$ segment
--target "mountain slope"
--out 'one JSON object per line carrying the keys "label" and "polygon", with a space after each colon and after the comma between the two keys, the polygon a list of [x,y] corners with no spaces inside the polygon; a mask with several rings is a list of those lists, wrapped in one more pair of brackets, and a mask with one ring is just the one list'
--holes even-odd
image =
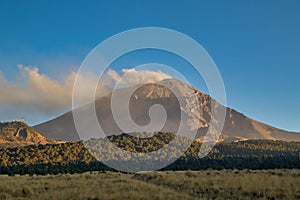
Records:
{"label": "mountain slope", "polygon": [[[168,117],[162,131],[176,133],[180,122],[180,113],[182,110],[185,115],[193,116],[195,122],[200,122],[192,124],[192,129],[197,129],[198,133],[197,138],[203,137],[208,129],[209,123],[211,119],[211,104],[215,100],[208,95],[204,94],[198,90],[180,81],[173,79],[166,79],[157,84],[153,83],[144,85],[137,89],[130,98],[129,108],[132,119],[140,126],[145,126],[150,122],[149,109],[152,105],[161,104],[165,109]],[[266,139],[292,141],[300,141],[300,134],[281,130],[254,120],[230,108],[226,108],[226,117],[224,127],[222,133],[222,138],[245,139]],[[47,122],[35,126],[36,129],[49,137],[61,140],[74,141],[79,139],[78,135],[75,128],[72,112],[67,113]],[[111,95],[108,95],[95,101],[96,112],[99,122],[106,135],[122,133],[122,131],[117,125],[112,115],[111,106]],[[185,106],[180,106],[179,102],[173,92],[169,88],[176,89],[180,95],[179,98],[186,102]],[[129,92],[129,88],[123,88],[116,91],[121,95]],[[191,92],[197,95],[198,100],[197,105],[194,100],[189,98]],[[90,105],[80,108],[81,110],[91,109]],[[199,111],[195,112],[195,106],[199,106]],[[122,98],[118,104],[122,104]],[[220,107],[223,105],[215,104]]]}
{"label": "mountain slope", "polygon": [[25,146],[35,144],[40,144],[57,143],[55,140],[47,138],[36,131],[33,128],[22,122],[19,122],[16,121],[12,122],[0,123],[0,148],[8,147],[12,147]]}

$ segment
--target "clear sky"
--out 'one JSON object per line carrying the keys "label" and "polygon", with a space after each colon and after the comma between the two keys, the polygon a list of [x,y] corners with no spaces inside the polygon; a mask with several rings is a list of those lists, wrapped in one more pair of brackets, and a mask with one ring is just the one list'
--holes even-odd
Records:
{"label": "clear sky", "polygon": [[[20,1],[8,0],[0,2],[0,70],[5,79],[11,83],[18,82],[20,70],[16,65],[21,64],[25,66],[38,66],[40,73],[59,81],[71,72],[76,71],[87,54],[100,42],[113,35],[125,30],[140,27],[155,26],[173,29],[184,33],[193,38],[205,48],[214,60],[219,68],[225,84],[227,95],[227,102],[229,106],[253,118],[286,130],[300,131],[300,11],[300,1],[259,1],[152,1],[28,1]],[[149,61],[149,57],[137,54],[129,61],[123,63],[119,69],[129,67],[129,63],[134,64]],[[201,90],[206,90],[195,79],[192,83]],[[189,69],[185,68],[187,74],[193,74]],[[47,114],[39,120],[47,120]],[[37,120],[28,120],[33,123],[37,123]],[[12,112],[8,108],[6,112]]]}

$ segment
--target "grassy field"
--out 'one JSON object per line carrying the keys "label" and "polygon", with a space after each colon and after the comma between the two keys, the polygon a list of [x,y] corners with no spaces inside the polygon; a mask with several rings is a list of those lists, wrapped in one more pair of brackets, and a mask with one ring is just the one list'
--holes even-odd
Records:
{"label": "grassy field", "polygon": [[79,174],[70,174],[39,176],[12,176],[0,175],[0,199],[86,199],[150,199],[234,199],[300,199],[300,170],[262,170],[258,171],[242,170],[225,170],[221,171],[211,170],[203,171],[181,171],[175,172],[171,171],[163,172],[148,172],[136,174],[125,174],[113,172],[98,172]]}

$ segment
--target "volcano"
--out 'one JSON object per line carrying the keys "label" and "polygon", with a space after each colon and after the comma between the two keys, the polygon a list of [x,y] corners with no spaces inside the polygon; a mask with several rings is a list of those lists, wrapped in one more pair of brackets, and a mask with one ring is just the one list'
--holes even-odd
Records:
{"label": "volcano", "polygon": [[[210,125],[210,121],[212,117],[212,111],[211,106],[213,101],[217,106],[223,106],[226,111],[225,123],[220,137],[220,141],[225,141],[255,139],[264,139],[290,141],[300,141],[300,133],[285,131],[252,119],[237,111],[231,108],[225,107],[208,95],[203,93],[197,89],[187,84],[175,79],[166,79],[160,82],[145,84],[136,89],[132,95],[129,102],[129,109],[131,118],[137,125],[144,126],[150,123],[149,110],[151,106],[158,104],[164,107],[167,115],[167,119],[162,129],[157,131],[176,133],[180,122],[180,112],[190,116],[193,114],[195,123],[191,125],[191,129],[197,129],[196,139],[201,140],[207,131]],[[72,110],[54,119],[35,126],[34,128],[46,136],[57,140],[72,141],[80,140],[75,127]],[[95,108],[99,123],[106,135],[114,135],[123,133],[115,121],[112,113],[111,104],[112,93],[108,95],[100,98],[95,101]],[[115,91],[121,95],[129,92],[131,88],[123,88]],[[188,95],[192,92],[197,98],[197,104],[189,99]],[[84,110],[91,109],[91,105],[87,105],[78,109]],[[179,92],[179,96],[174,94],[169,88],[174,88]],[[179,99],[186,102],[184,107],[180,106]],[[195,110],[198,112],[194,113]],[[120,104],[122,103],[120,99]]]}

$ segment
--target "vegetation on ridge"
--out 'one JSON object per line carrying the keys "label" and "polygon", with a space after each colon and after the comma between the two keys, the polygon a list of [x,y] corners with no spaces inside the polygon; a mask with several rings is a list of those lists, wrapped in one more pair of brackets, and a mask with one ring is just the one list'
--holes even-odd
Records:
{"label": "vegetation on ridge", "polygon": [[[300,142],[290,142],[263,140],[251,140],[231,143],[218,143],[207,156],[200,159],[198,154],[201,143],[194,141],[185,154],[181,156],[178,160],[168,166],[164,170],[198,170],[211,168],[214,169],[282,169],[295,168],[300,169]],[[0,173],[5,174],[46,174],[69,173],[73,173],[89,171],[99,171],[110,169],[95,159],[85,147],[81,141],[77,143],[69,143],[38,145],[32,145],[24,147],[10,148],[5,148],[0,150]],[[138,152],[146,152],[150,150],[154,150],[158,147],[165,146],[174,135],[167,133],[159,133],[150,138],[145,138],[141,140],[126,134],[115,136],[110,136],[111,141],[115,144],[129,151]],[[123,155],[116,155],[108,149],[105,153],[110,153],[111,158],[118,159]],[[101,145],[101,140],[93,140],[96,149],[102,147],[97,145],[97,141]],[[128,160],[134,162],[134,156]]]}

